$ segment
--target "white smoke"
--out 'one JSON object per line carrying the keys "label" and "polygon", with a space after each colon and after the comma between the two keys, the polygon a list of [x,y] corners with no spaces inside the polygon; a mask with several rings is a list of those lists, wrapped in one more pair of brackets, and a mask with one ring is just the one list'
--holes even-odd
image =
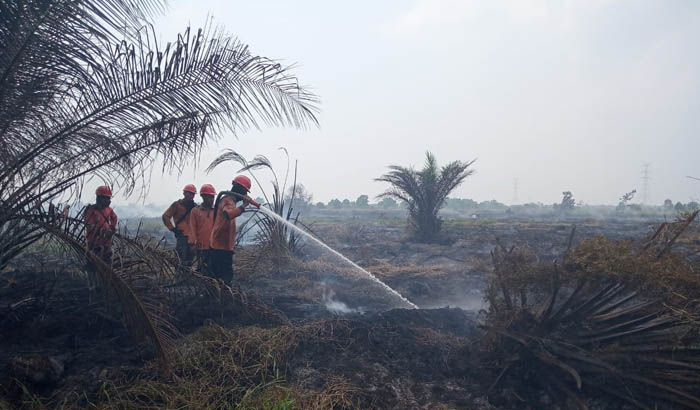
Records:
{"label": "white smoke", "polygon": [[329,311],[337,314],[364,313],[364,311],[360,308],[351,308],[345,303],[335,298],[335,292],[329,287],[324,283],[322,283],[322,301],[325,306]]}

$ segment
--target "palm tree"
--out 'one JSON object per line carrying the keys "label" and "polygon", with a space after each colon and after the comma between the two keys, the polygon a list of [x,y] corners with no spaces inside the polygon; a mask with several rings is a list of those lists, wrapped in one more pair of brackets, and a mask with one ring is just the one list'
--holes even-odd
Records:
{"label": "palm tree", "polygon": [[300,87],[287,68],[274,61],[252,54],[246,46],[211,26],[195,31],[187,29],[172,43],[158,44],[147,19],[165,7],[163,0],[0,0],[0,224],[0,268],[36,238],[30,223],[17,223],[41,204],[55,199],[74,200],[86,179],[97,178],[105,184],[121,188],[126,196],[147,185],[151,170],[156,162],[166,171],[179,170],[209,142],[222,137],[226,131],[235,134],[260,124],[302,127],[315,123],[316,98]]}
{"label": "palm tree", "polygon": [[0,270],[29,245],[50,235],[74,248],[80,246],[82,237],[70,234],[80,229],[60,230],[46,223],[48,212],[44,204],[54,201],[72,202],[78,198],[84,182],[92,178],[119,189],[127,196],[136,191],[145,192],[155,163],[165,171],[178,171],[193,158],[197,158],[203,147],[229,133],[234,135],[261,124],[300,127],[316,124],[317,98],[299,85],[289,69],[272,60],[252,54],[248,47],[210,25],[198,30],[186,29],[173,43],[159,44],[149,18],[165,9],[165,0],[0,0]]}
{"label": "palm tree", "polygon": [[436,239],[441,227],[442,221],[438,216],[438,212],[442,207],[448,195],[468,177],[473,174],[474,170],[469,168],[476,160],[466,162],[454,161],[439,169],[435,156],[431,153],[426,151],[426,161],[422,170],[418,171],[411,167],[405,167],[394,165],[389,167],[391,171],[374,180],[388,183],[392,186],[377,198],[388,197],[396,199],[406,204],[409,212],[409,221],[415,232],[416,238],[421,241],[432,241]]}

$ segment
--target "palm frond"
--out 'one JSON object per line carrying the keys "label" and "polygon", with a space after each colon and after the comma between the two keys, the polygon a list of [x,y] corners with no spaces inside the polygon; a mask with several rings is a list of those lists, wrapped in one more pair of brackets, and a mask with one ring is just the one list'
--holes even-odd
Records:
{"label": "palm frond", "polygon": [[[486,361],[497,370],[489,391],[498,387],[513,389],[521,400],[537,405],[543,393],[559,404],[587,408],[593,404],[591,398],[625,402],[641,409],[700,408],[699,372],[700,362],[697,357],[700,334],[697,318],[698,302],[689,302],[689,297],[700,285],[696,274],[673,255],[667,255],[664,261],[659,261],[657,249],[664,249],[677,232],[665,238],[657,232],[652,246],[647,243],[636,249],[627,249],[629,244],[598,240],[599,246],[592,247],[585,241],[564,254],[566,264],[539,264],[527,249],[500,246],[493,251],[494,277],[487,291],[490,307],[484,322],[490,352]],[[678,229],[686,230],[684,220],[677,223]],[[587,265],[595,261],[596,265],[591,272]]]}
{"label": "palm frond", "polygon": [[[144,133],[161,126],[164,118],[179,119],[190,126],[195,120],[200,132],[180,133],[185,139],[167,141],[168,155],[160,157],[167,164],[178,164],[182,158],[197,154],[207,138],[215,138],[224,128],[236,132],[260,124],[303,126],[309,121],[315,122],[309,98],[279,64],[250,54],[247,47],[231,39],[209,39],[210,34],[201,30],[190,39],[189,29],[175,45],[168,44],[161,54],[148,50],[143,42],[138,45],[123,43],[113,49],[101,66],[91,66],[85,78],[75,78],[67,86],[68,95],[76,104],[65,101],[44,111],[44,120],[30,128],[11,128],[2,138],[21,148],[22,154],[9,160],[0,178],[12,180],[31,162],[33,167],[41,169],[44,164],[54,167],[68,165],[53,158],[66,158],[65,149],[99,144],[103,152],[114,152],[116,147],[133,145]],[[151,160],[164,152],[151,149]],[[90,151],[83,150],[73,155],[89,155]],[[65,110],[66,104],[78,109]]]}
{"label": "palm frond", "polygon": [[158,0],[126,1],[117,0],[99,1],[84,0],[80,1],[38,0],[29,2],[5,1],[0,3],[0,90],[0,137],[11,129],[33,124],[41,117],[42,111],[66,93],[66,79],[83,76],[88,65],[99,65],[100,45],[116,41],[120,35],[131,38],[136,29],[144,24],[144,19],[163,9],[164,3]]}
{"label": "palm frond", "polygon": [[167,315],[160,303],[156,301],[153,287],[149,286],[140,293],[134,285],[145,278],[154,279],[165,274],[170,281],[176,266],[170,261],[160,256],[157,248],[145,246],[143,241],[116,235],[120,251],[115,252],[115,263],[110,266],[87,248],[83,239],[84,223],[79,219],[67,217],[57,217],[42,210],[34,216],[24,218],[22,222],[32,226],[40,226],[44,235],[44,239],[48,243],[53,243],[64,250],[66,255],[72,254],[78,264],[84,259],[94,267],[98,281],[115,296],[120,305],[127,328],[137,339],[150,340],[155,348],[159,360],[162,374],[170,374],[170,364],[173,344],[172,340],[178,333],[170,322],[166,320]]}
{"label": "palm frond", "polygon": [[227,162],[234,162],[239,164],[244,167],[248,164],[247,160],[239,153],[235,151],[230,149],[226,149],[213,160],[210,164],[205,170],[207,173],[211,173],[214,169],[223,164]]}

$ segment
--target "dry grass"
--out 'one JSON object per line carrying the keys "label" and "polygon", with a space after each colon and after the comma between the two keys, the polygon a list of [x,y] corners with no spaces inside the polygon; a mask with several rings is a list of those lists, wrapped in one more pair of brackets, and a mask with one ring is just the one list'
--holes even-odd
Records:
{"label": "dry grass", "polygon": [[269,329],[250,327],[239,329],[227,329],[217,325],[206,326],[179,341],[170,379],[157,376],[157,362],[151,362],[142,368],[126,368],[111,371],[97,392],[90,394],[77,391],[62,392],[63,399],[42,399],[26,391],[23,407],[35,409],[57,408],[68,409],[88,408],[110,410],[115,409],[267,409],[271,410],[324,409],[356,409],[352,396],[358,389],[342,377],[330,377],[319,391],[311,391],[285,382],[286,361],[301,343],[341,343],[335,333],[345,334],[348,324],[341,320],[329,320],[296,327],[287,325]]}

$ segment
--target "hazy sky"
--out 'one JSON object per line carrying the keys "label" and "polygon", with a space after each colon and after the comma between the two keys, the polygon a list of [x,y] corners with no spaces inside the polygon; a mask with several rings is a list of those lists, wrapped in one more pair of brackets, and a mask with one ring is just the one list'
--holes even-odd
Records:
{"label": "hazy sky", "polygon": [[[476,171],[452,196],[512,203],[514,179],[518,179],[518,202],[556,202],[564,190],[572,190],[575,198],[591,204],[616,202],[625,191],[642,190],[641,164],[650,162],[650,203],[661,203],[666,197],[686,202],[700,196],[700,183],[684,176],[700,176],[700,114],[700,2],[664,0],[498,1],[440,0],[326,1],[287,1],[177,0],[155,25],[163,40],[169,40],[188,25],[203,26],[208,16],[251,47],[254,53],[299,65],[295,72],[302,83],[310,86],[321,98],[320,130],[266,129],[228,137],[202,155],[206,164],[223,148],[232,148],[252,158],[255,154],[267,155],[284,171],[285,159],[276,148],[284,146],[299,163],[299,180],[321,201],[379,194],[386,186],[373,181],[392,164],[421,166],[427,149],[433,151],[440,162],[477,158]],[[231,166],[209,176],[189,168],[182,176],[154,177],[148,202],[165,203],[179,196],[183,183],[213,183],[218,188],[228,187],[235,169]]]}

